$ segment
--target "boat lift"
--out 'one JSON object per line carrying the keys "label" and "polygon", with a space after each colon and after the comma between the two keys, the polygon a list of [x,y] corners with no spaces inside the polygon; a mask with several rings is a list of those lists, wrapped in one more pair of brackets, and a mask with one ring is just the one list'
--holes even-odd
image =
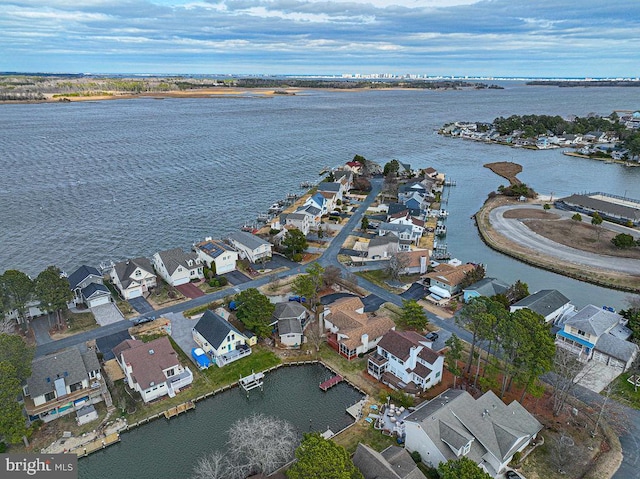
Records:
{"label": "boat lift", "polygon": [[265,375],[261,372],[255,374],[252,369],[252,374],[248,376],[244,377],[240,377],[239,386],[246,392],[248,397],[249,391],[253,389],[258,388],[263,391],[264,379]]}

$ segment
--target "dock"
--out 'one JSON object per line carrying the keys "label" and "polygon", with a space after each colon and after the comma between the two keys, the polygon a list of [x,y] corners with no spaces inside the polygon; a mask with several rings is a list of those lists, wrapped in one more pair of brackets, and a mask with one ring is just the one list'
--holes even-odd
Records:
{"label": "dock", "polygon": [[341,375],[336,375],[328,380],[323,382],[319,385],[320,389],[326,392],[328,389],[334,386],[339,383],[344,379]]}
{"label": "dock", "polygon": [[248,393],[251,390],[259,387],[262,391],[263,389],[264,379],[265,375],[261,372],[257,373],[252,373],[252,374],[243,378],[241,377],[238,384],[244,390]]}
{"label": "dock", "polygon": [[176,406],[164,411],[164,415],[167,420],[182,413],[192,409],[195,409],[195,405],[192,400],[187,402]]}
{"label": "dock", "polygon": [[104,437],[105,438],[96,439],[79,447],[72,451],[79,456],[86,456],[98,450],[106,448],[107,446],[111,445],[120,441],[120,437],[119,433],[115,432]]}

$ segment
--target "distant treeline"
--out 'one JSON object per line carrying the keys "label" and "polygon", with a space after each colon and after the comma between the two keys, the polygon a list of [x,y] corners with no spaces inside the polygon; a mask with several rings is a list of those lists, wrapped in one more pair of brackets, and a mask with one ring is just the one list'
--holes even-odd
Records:
{"label": "distant treeline", "polygon": [[42,93],[34,92],[0,92],[0,101],[40,101],[45,99],[45,97]]}
{"label": "distant treeline", "polygon": [[494,128],[502,135],[507,135],[511,134],[515,131],[522,131],[524,137],[531,137],[551,133],[558,135],[565,134],[584,134],[593,131],[609,131],[624,132],[625,126],[618,121],[617,115],[614,114],[608,118],[599,116],[577,117],[572,120],[566,120],[560,116],[538,115],[522,115],[524,116],[512,115],[507,118],[501,117],[496,118],[493,123]]}
{"label": "distant treeline", "polygon": [[334,80],[312,79],[297,79],[289,78],[283,79],[275,78],[271,79],[261,78],[242,78],[226,83],[229,86],[235,86],[243,88],[312,88],[335,89],[358,89],[365,88],[372,89],[395,88],[447,89],[469,88],[484,89],[503,89],[499,85],[486,85],[488,84],[453,80],[414,80],[410,81],[402,80],[382,80],[378,81],[368,80]]}
{"label": "distant treeline", "polygon": [[526,82],[526,85],[539,86],[575,87],[640,87],[640,81],[628,80],[578,80],[574,81],[560,80],[547,81],[538,80]]}

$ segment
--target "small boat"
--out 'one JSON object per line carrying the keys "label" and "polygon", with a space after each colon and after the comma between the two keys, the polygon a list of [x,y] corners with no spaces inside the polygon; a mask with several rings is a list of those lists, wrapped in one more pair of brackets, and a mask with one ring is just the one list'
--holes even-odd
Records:
{"label": "small boat", "polygon": [[277,213],[281,212],[283,208],[279,202],[276,202],[270,206],[268,211],[271,213]]}

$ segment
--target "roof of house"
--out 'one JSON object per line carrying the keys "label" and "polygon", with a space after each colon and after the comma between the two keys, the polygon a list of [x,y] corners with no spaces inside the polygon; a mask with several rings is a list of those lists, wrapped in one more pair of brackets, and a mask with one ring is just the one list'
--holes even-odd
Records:
{"label": "roof of house", "polygon": [[401,258],[407,260],[406,268],[413,268],[421,266],[422,258],[426,258],[427,263],[428,263],[430,256],[429,250],[413,250],[409,251],[400,253]]}
{"label": "roof of house", "polygon": [[334,177],[336,181],[338,181],[345,177],[346,177],[348,181],[349,177],[349,176],[353,177],[353,173],[349,170],[337,170],[335,171],[334,172]]}
{"label": "roof of house", "polygon": [[433,272],[428,273],[424,276],[430,279],[434,279],[450,286],[456,286],[461,283],[467,273],[473,270],[476,266],[470,263],[467,263],[455,266],[447,263],[441,263],[435,267]]}
{"label": "roof of house", "polygon": [[97,276],[100,278],[103,276],[98,269],[90,266],[82,265],[76,270],[68,277],[69,284],[71,289],[75,289],[83,280],[92,275]]}
{"label": "roof of house", "polygon": [[407,450],[396,446],[390,446],[380,453],[361,443],[357,447],[356,451],[353,457],[353,463],[360,471],[365,479],[426,479]]}
{"label": "roof of house", "polygon": [[398,244],[398,237],[394,235],[390,234],[386,234],[380,235],[374,237],[370,240],[368,244],[368,248],[376,247],[381,246],[386,246],[390,244]]}
{"label": "roof of house", "polygon": [[195,247],[202,251],[210,257],[215,258],[227,252],[235,252],[230,246],[219,240],[209,239],[202,242],[196,244]]}
{"label": "roof of house", "polygon": [[275,309],[273,314],[273,318],[277,320],[292,318],[299,318],[307,312],[306,308],[296,301],[289,301],[285,302],[280,302],[275,305]]}
{"label": "roof of house", "polygon": [[429,168],[424,169],[424,172],[429,175],[436,173],[437,173],[437,170],[432,167],[427,167]]}
{"label": "roof of house", "polygon": [[166,382],[167,378],[163,371],[172,367],[179,365],[179,359],[167,336],[163,336],[147,343],[143,343],[139,341],[132,347],[122,350],[121,355],[125,364],[130,365],[132,370],[131,374],[136,383],[144,390],[152,386]]}
{"label": "roof of house", "polygon": [[111,294],[109,290],[105,285],[98,283],[91,283],[81,290],[83,297],[87,299],[94,295],[102,295],[106,294],[109,295]]}
{"label": "roof of house", "polygon": [[606,214],[623,218],[635,220],[635,221],[640,220],[640,209],[595,198],[585,195],[574,195],[576,194],[558,200],[570,205],[582,206],[590,210],[597,211]]}
{"label": "roof of house", "polygon": [[139,257],[114,264],[114,270],[123,288],[127,289],[134,280],[131,277],[135,270],[139,268],[144,271],[155,276],[153,268],[149,259],[143,257]]}
{"label": "roof of house", "polygon": [[278,320],[278,330],[280,335],[289,334],[302,334],[303,330],[301,324],[299,320],[295,318],[286,318]]}
{"label": "roof of house", "polygon": [[32,363],[32,374],[27,380],[29,395],[34,398],[55,390],[54,383],[56,379],[64,378],[65,385],[68,386],[89,379],[89,372],[99,370],[100,366],[95,351],[90,349],[82,353],[78,347],[70,347],[49,355],[44,356],[34,359]]}
{"label": "roof of house", "polygon": [[607,332],[620,323],[622,318],[619,314],[602,309],[592,305],[587,305],[570,318],[564,324],[598,337]]}
{"label": "roof of house", "polygon": [[427,346],[428,341],[421,335],[413,331],[401,331],[389,330],[382,338],[378,344],[378,346],[403,361],[406,361],[410,355],[411,348],[415,348],[422,347],[423,349],[419,352],[419,356],[426,361],[432,364],[438,359],[439,355]]}
{"label": "roof of house", "polygon": [[340,183],[336,182],[331,182],[323,181],[318,184],[317,189],[318,191],[331,192],[339,192],[342,186]]}
{"label": "roof of house", "polygon": [[378,231],[384,231],[397,232],[402,233],[407,232],[412,233],[413,229],[412,225],[399,224],[393,223],[389,223],[383,222],[378,226]]}
{"label": "roof of house", "polygon": [[617,359],[623,360],[626,364],[638,351],[638,346],[634,343],[619,338],[611,334],[602,334],[598,339],[595,346],[595,350],[599,351]]}
{"label": "roof of house", "polygon": [[241,244],[248,248],[253,250],[257,249],[262,246],[271,244],[269,242],[253,234],[243,231],[239,230],[234,232],[229,235],[229,239],[236,242]]}
{"label": "roof of house", "polygon": [[527,308],[545,317],[562,307],[570,302],[570,300],[557,290],[541,290],[526,297],[512,305],[512,308],[516,309],[521,308]]}
{"label": "roof of house", "polygon": [[320,191],[318,194],[322,195],[324,198],[329,199],[335,198],[337,194],[336,192],[326,191]]}
{"label": "roof of house", "polygon": [[297,220],[298,221],[304,221],[309,216],[305,213],[299,213],[295,212],[297,213],[291,213],[287,215],[286,221],[290,220],[293,221]]}
{"label": "roof of house", "polygon": [[483,296],[490,297],[498,294],[502,294],[506,292],[509,287],[507,284],[495,278],[489,277],[485,277],[479,281],[470,285],[463,290],[466,291],[474,291]]}
{"label": "roof of house", "polygon": [[396,325],[394,321],[386,316],[370,316],[364,313],[360,313],[356,310],[364,310],[364,305],[359,297],[345,297],[337,300],[331,304],[330,310],[331,315],[326,319],[338,328],[339,333],[348,337],[339,341],[350,349],[353,349],[360,345],[362,340],[362,335],[366,334],[373,340],[382,336]]}
{"label": "roof of house", "polygon": [[[180,266],[188,270],[200,267],[202,266],[196,262],[198,255],[194,251],[186,252],[180,248],[174,248],[172,249],[158,252],[158,255],[167,270],[169,275],[172,275]],[[187,261],[194,261],[190,267]]]}
{"label": "roof of house", "polygon": [[456,458],[453,449],[458,449],[473,439],[468,457],[478,464],[487,451],[502,462],[508,459],[525,443],[543,427],[535,418],[515,400],[508,405],[504,403],[490,390],[476,400],[468,392],[461,390],[448,390],[424,404],[406,418],[404,422],[414,422],[419,424],[446,459]]}
{"label": "roof of house", "polygon": [[319,193],[315,193],[308,201],[312,201],[321,206],[325,204],[326,200],[323,195]]}
{"label": "roof of house", "polygon": [[230,332],[234,332],[241,336],[243,336],[233,325],[217,314],[210,310],[207,309],[194,328],[204,339],[216,349],[220,346]]}

